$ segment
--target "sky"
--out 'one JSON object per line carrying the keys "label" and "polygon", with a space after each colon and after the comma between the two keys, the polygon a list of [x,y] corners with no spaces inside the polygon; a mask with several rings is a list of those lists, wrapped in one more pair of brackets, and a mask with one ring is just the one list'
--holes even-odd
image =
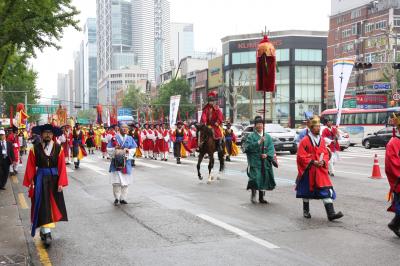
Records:
{"label": "sky", "polygon": [[[194,24],[194,39],[196,51],[206,51],[215,50],[221,53],[221,38],[229,35],[261,32],[266,26],[269,31],[298,29],[303,30],[318,30],[329,31],[330,0],[211,0],[170,0],[171,8],[171,22],[185,22]],[[41,90],[42,97],[50,97],[57,94],[57,73],[66,73],[73,68],[73,52],[79,49],[83,33],[77,31],[72,28],[67,28],[64,33],[64,37],[60,42],[61,49],[47,48],[42,52],[38,52],[37,57],[32,60],[33,67],[38,73],[37,87]],[[73,4],[82,12],[78,17],[82,29],[87,17],[96,17],[96,0],[72,0]]]}

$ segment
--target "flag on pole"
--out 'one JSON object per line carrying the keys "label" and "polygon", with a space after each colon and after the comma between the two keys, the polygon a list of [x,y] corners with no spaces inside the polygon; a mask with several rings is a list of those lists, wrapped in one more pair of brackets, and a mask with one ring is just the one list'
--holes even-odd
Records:
{"label": "flag on pole", "polygon": [[336,125],[339,126],[341,121],[341,116],[344,97],[351,74],[355,62],[355,58],[342,58],[338,59],[333,59],[333,79],[334,83],[335,101],[336,107],[338,111],[337,116]]}

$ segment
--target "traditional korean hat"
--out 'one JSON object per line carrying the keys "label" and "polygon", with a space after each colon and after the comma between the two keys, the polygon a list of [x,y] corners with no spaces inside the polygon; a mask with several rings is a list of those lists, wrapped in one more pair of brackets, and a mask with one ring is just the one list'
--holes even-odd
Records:
{"label": "traditional korean hat", "polygon": [[14,125],[6,129],[8,130],[14,132],[12,133],[17,133],[18,132],[18,128]]}
{"label": "traditional korean hat", "polygon": [[213,101],[217,100],[217,93],[214,91],[210,91],[207,96],[208,100],[209,101]]}
{"label": "traditional korean hat", "polygon": [[254,123],[255,125],[261,123],[263,124],[264,122],[261,116],[256,116],[254,119]]}
{"label": "traditional korean hat", "polygon": [[32,128],[32,133],[39,135],[40,135],[45,131],[51,131],[55,137],[61,136],[63,133],[61,129],[61,128],[54,126],[51,124],[43,124],[45,125],[36,126]]}
{"label": "traditional korean hat", "polygon": [[181,121],[177,121],[176,125],[183,125],[183,122]]}
{"label": "traditional korean hat", "polygon": [[314,127],[315,126],[320,126],[320,117],[316,115],[314,115],[312,119],[310,121],[310,128]]}

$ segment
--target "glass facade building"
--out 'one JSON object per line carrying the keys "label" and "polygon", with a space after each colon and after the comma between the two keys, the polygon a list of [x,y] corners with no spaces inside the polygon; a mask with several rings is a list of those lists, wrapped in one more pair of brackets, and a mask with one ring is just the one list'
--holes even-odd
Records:
{"label": "glass facade building", "polygon": [[[270,40],[275,44],[278,70],[276,76],[276,91],[271,99],[271,94],[267,92],[267,105],[266,120],[292,127],[304,121],[304,113],[308,111],[318,114],[325,108],[325,79],[327,32],[294,31],[270,32]],[[219,90],[220,103],[223,108],[226,117],[234,121],[242,122],[251,120],[263,110],[263,93],[256,92],[256,49],[261,38],[260,34],[228,36],[222,39],[224,84]]]}

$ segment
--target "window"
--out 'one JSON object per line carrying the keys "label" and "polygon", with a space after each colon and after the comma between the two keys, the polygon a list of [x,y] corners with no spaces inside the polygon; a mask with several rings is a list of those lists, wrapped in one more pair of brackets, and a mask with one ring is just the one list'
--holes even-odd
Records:
{"label": "window", "polygon": [[351,29],[352,33],[352,35],[357,35],[358,33],[358,29],[357,24],[353,24]]}
{"label": "window", "polygon": [[400,17],[394,17],[393,24],[394,27],[400,27]]}
{"label": "window", "polygon": [[229,64],[229,54],[225,54],[224,59],[224,66],[228,66]]}
{"label": "window", "polygon": [[322,50],[316,49],[295,49],[295,60],[298,61],[313,61],[318,62],[322,61]]}
{"label": "window", "polygon": [[365,28],[365,32],[368,33],[374,30],[375,28],[375,24],[373,23],[369,23],[367,24],[366,24]]}
{"label": "window", "polygon": [[352,29],[350,28],[351,29],[346,29],[342,31],[342,38],[346,38],[351,36],[352,34]]}
{"label": "window", "polygon": [[232,65],[245,64],[255,64],[256,62],[256,52],[254,51],[250,51],[248,52],[244,52],[232,53]]}
{"label": "window", "polygon": [[346,43],[348,44],[344,44],[343,47],[343,52],[349,52],[354,50],[354,43]]}
{"label": "window", "polygon": [[290,59],[290,50],[288,49],[277,49],[276,52],[276,58],[278,62],[287,61],[291,60]]}
{"label": "window", "polygon": [[351,19],[353,19],[357,18],[361,16],[361,9],[355,9],[357,10],[353,10],[351,13]]}
{"label": "window", "polygon": [[375,29],[377,30],[381,29],[385,29],[387,25],[387,21],[378,21],[380,22],[376,22],[375,25]]}

